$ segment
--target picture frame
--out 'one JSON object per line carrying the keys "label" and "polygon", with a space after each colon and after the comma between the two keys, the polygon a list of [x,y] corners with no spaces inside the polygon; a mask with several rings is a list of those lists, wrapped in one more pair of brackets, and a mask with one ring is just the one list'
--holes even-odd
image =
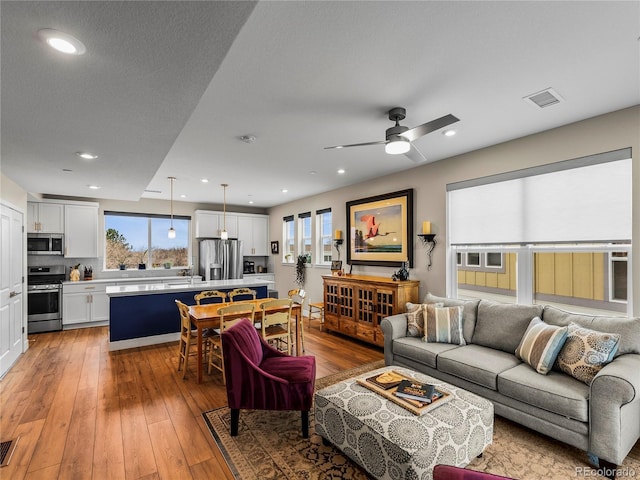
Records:
{"label": "picture frame", "polygon": [[334,260],[332,261],[331,262],[331,271],[333,272],[342,270],[342,261],[338,260]]}
{"label": "picture frame", "polygon": [[399,191],[346,202],[347,234],[347,263],[353,265],[393,266],[400,266],[402,262],[409,262],[409,266],[413,267],[413,188]]}
{"label": "picture frame", "polygon": [[278,254],[279,254],[279,241],[272,241],[270,242],[271,248],[271,254],[275,255]]}

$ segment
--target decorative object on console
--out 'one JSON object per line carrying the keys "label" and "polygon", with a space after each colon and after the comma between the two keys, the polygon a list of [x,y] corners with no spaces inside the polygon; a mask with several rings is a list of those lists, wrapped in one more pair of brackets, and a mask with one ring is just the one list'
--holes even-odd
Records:
{"label": "decorative object on console", "polygon": [[401,267],[398,271],[393,273],[392,278],[395,281],[403,281],[408,280],[409,276],[409,272],[408,270],[409,266],[409,262],[402,262]]}
{"label": "decorative object on console", "polygon": [[335,272],[341,272],[342,270],[342,261],[338,260],[333,260],[331,263],[331,269],[332,273]]}
{"label": "decorative object on console", "polygon": [[430,270],[432,265],[432,253],[436,245],[435,237],[436,235],[430,233],[431,229],[431,223],[426,221],[423,224],[423,233],[418,235],[422,242],[427,248],[428,264],[428,270]]}
{"label": "decorative object on console", "polygon": [[347,202],[347,263],[359,265],[397,266],[399,262],[408,262],[410,267],[413,263],[413,219],[413,188],[401,191],[380,195]]}

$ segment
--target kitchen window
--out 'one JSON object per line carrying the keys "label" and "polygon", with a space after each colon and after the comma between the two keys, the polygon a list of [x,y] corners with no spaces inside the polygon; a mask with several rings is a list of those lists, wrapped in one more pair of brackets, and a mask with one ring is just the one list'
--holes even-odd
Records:
{"label": "kitchen window", "polygon": [[176,238],[168,239],[167,233],[171,225],[171,216],[161,215],[138,214],[115,212],[104,212],[105,232],[104,269],[113,270],[127,268],[169,268],[176,267],[185,268],[190,265],[190,217],[173,215],[173,226],[176,231]]}

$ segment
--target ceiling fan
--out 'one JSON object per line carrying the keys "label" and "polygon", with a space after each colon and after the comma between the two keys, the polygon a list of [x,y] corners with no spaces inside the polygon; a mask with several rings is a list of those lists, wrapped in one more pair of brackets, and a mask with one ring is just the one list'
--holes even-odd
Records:
{"label": "ceiling fan", "polygon": [[324,149],[335,149],[383,144],[385,145],[385,152],[389,154],[404,154],[414,162],[421,162],[427,160],[422,154],[411,142],[427,134],[452,124],[460,120],[453,115],[449,114],[410,129],[409,127],[402,126],[398,123],[406,117],[406,109],[401,107],[395,107],[388,111],[388,116],[391,121],[395,121],[396,125],[386,130],[386,140],[372,142],[324,147]]}

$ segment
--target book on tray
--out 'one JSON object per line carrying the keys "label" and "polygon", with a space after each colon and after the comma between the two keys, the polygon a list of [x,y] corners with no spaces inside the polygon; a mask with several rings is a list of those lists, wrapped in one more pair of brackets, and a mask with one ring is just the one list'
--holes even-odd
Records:
{"label": "book on tray", "polygon": [[392,371],[388,371],[378,375],[366,378],[367,382],[371,383],[384,390],[388,390],[392,388],[397,386],[404,378],[404,377]]}
{"label": "book on tray", "polygon": [[402,380],[398,383],[395,395],[400,398],[417,401],[425,404],[429,404],[443,396],[443,393],[435,389],[434,385],[407,380]]}

